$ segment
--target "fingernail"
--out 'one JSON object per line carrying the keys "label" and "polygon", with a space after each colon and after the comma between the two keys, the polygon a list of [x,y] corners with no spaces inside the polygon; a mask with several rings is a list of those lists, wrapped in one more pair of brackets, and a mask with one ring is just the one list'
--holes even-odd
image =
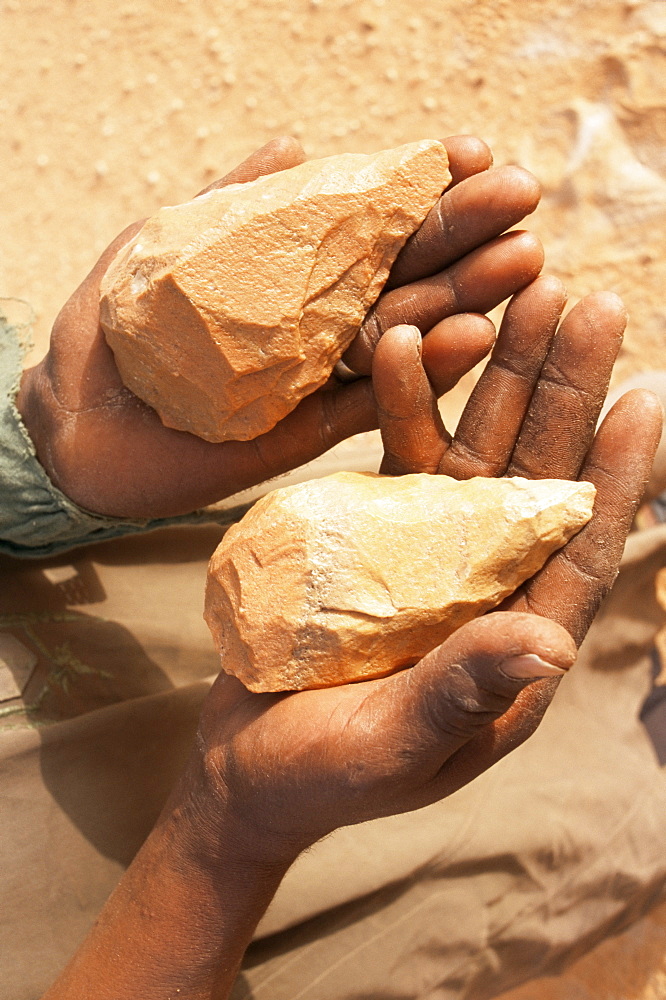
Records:
{"label": "fingernail", "polygon": [[422,351],[422,338],[418,327],[411,325],[403,324],[398,327],[400,337],[407,343],[409,343],[415,347],[420,358]]}
{"label": "fingernail", "polygon": [[420,357],[422,353],[422,337],[420,331],[416,326],[411,327],[411,331],[416,348],[419,356]]}
{"label": "fingernail", "polygon": [[554,665],[535,654],[525,654],[505,660],[500,667],[500,671],[512,679],[536,679],[550,677],[560,677],[567,673],[567,670]]}
{"label": "fingernail", "polygon": [[340,359],[334,366],[333,373],[339,380],[346,383],[358,380],[362,377],[353,371]]}

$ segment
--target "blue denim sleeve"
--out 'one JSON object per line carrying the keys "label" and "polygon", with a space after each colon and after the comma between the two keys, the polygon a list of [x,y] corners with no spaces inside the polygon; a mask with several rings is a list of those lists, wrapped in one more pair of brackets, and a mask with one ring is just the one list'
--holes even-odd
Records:
{"label": "blue denim sleeve", "polygon": [[106,517],[84,510],[75,504],[53,485],[37,458],[33,444],[17,410],[16,401],[21,376],[25,345],[20,328],[12,325],[0,313],[0,552],[17,557],[41,557],[53,555],[73,547],[169,525],[215,522],[227,523],[238,518],[240,509],[221,514],[198,511],[186,516],[149,520],[135,520]]}

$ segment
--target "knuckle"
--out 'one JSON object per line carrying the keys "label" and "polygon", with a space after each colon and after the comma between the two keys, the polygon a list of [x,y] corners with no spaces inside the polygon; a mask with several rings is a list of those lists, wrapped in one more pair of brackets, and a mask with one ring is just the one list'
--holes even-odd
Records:
{"label": "knuckle", "polygon": [[541,390],[546,389],[557,393],[562,405],[566,402],[573,406],[589,407],[599,404],[600,394],[596,387],[589,388],[582,384],[576,384],[572,372],[564,372],[552,362],[548,367],[543,369],[540,376]]}
{"label": "knuckle", "polygon": [[359,335],[365,347],[373,351],[385,331],[376,307],[373,306],[366,316],[360,330]]}
{"label": "knuckle", "polygon": [[505,712],[513,700],[513,696],[508,696],[481,685],[463,664],[455,664],[448,668],[445,676],[438,685],[439,689],[424,701],[425,722],[434,733],[456,740],[467,740],[488,725]]}
{"label": "knuckle", "polygon": [[258,470],[266,480],[274,475],[273,469],[275,464],[274,460],[267,456],[261,435],[251,442]]}
{"label": "knuckle", "polygon": [[323,393],[321,401],[321,414],[318,429],[319,442],[321,449],[326,451],[333,436],[334,414],[333,410],[332,393]]}
{"label": "knuckle", "polygon": [[521,388],[531,390],[542,368],[542,355],[535,350],[531,355],[528,350],[523,348],[520,353],[497,354],[492,360],[493,369],[506,376],[513,381],[517,381]]}
{"label": "knuckle", "polygon": [[497,456],[490,451],[486,452],[482,449],[458,438],[451,446],[447,454],[449,462],[455,463],[460,471],[464,471],[464,478],[470,478],[477,476],[496,478],[504,474],[507,463],[505,458]]}
{"label": "knuckle", "polygon": [[527,446],[523,443],[520,454],[515,453],[511,458],[510,466],[507,471],[507,475],[530,479],[539,478],[539,472],[541,459],[538,453],[533,454],[528,450]]}

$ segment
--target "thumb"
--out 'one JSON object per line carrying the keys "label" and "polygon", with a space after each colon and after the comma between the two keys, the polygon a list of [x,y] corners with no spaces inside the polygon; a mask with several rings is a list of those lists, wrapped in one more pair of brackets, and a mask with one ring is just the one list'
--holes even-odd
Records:
{"label": "thumb", "polygon": [[442,798],[484,771],[533,732],[556,689],[558,682],[575,660],[577,650],[573,639],[562,627],[548,619],[525,613],[497,612],[469,622],[412,668],[388,678],[394,690],[382,692],[393,704],[391,727],[386,739],[410,773],[403,775],[413,787],[413,777],[419,775],[415,798],[406,808],[416,808]]}
{"label": "thumb", "polygon": [[224,187],[231,184],[244,183],[255,180],[261,176],[281,171],[298,165],[305,161],[305,154],[299,140],[289,136],[281,136],[270,141],[247,157],[244,161],[222,178],[213,182],[197,194],[198,197],[212,190]]}

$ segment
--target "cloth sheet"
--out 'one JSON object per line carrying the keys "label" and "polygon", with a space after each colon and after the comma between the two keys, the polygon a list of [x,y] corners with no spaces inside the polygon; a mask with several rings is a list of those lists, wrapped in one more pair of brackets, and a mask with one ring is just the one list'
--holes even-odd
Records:
{"label": "cloth sheet", "polygon": [[[291,869],[259,929],[234,991],[234,1000],[339,1000],[343,998],[423,998],[482,1000],[540,973],[557,971],[607,935],[629,924],[665,896],[666,779],[639,715],[653,679],[652,645],[665,615],[654,598],[654,574],[666,564],[666,525],[631,536],[619,580],[536,736],[485,775],[445,801],[415,813],[340,830],[301,857]],[[192,740],[200,705],[218,665],[201,613],[206,562],[224,529],[210,525],[166,529],[76,549],[68,554],[31,561],[0,557],[0,960],[2,995],[13,1000],[36,1000],[69,958],[153,823]]]}

